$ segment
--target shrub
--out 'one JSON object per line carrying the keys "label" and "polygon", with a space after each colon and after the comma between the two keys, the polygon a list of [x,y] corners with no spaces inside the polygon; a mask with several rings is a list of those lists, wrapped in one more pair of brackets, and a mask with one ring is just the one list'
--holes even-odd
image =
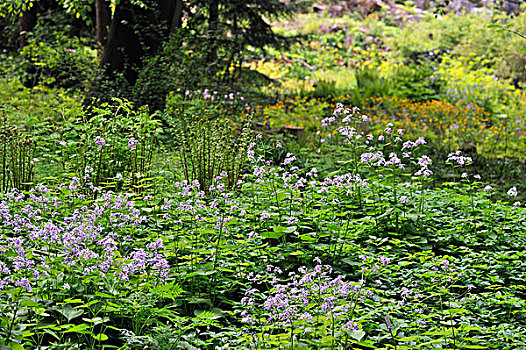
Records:
{"label": "shrub", "polygon": [[38,24],[28,39],[28,43],[21,52],[23,59],[21,74],[24,85],[30,87],[41,85],[54,87],[73,88],[84,90],[88,87],[89,82],[95,74],[98,63],[96,51],[90,47],[88,40],[68,34],[69,27],[65,18],[46,15],[40,19],[46,21],[46,26]]}

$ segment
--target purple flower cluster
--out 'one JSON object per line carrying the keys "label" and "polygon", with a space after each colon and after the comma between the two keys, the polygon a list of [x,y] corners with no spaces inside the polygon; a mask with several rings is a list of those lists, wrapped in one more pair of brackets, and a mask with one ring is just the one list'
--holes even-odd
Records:
{"label": "purple flower cluster", "polygon": [[421,167],[414,175],[418,177],[422,176],[422,177],[426,178],[431,176],[432,175],[432,171],[427,167],[432,164],[432,160],[429,157],[424,155],[418,159],[418,165]]}
{"label": "purple flower cluster", "polygon": [[[266,271],[269,275],[271,288],[266,297],[258,289],[252,288],[247,290],[241,302],[244,308],[242,319],[248,328],[279,331],[290,328],[301,329],[306,336],[314,332],[319,335],[341,334],[347,330],[359,330],[359,325],[354,318],[354,311],[357,303],[373,295],[364,287],[365,281],[362,279],[358,281],[346,281],[344,276],[331,276],[333,270],[331,266],[322,264],[320,258],[314,258],[315,264],[314,268],[300,267],[297,272],[288,273],[289,280],[283,283],[279,277],[283,272],[277,267],[269,265]],[[250,275],[249,280],[258,283],[262,276]],[[383,256],[380,264],[387,264],[389,260]]]}
{"label": "purple flower cluster", "polygon": [[135,150],[136,148],[139,143],[139,141],[132,137],[130,137],[128,141],[128,145],[126,146],[128,146],[130,150]]}
{"label": "purple flower cluster", "polygon": [[[366,148],[365,152],[355,155],[359,158],[360,162],[370,166],[379,167],[390,167],[394,168],[405,169],[408,164],[404,164],[404,160],[410,161],[414,159],[412,153],[421,145],[426,144],[425,138],[421,137],[414,141],[409,140],[405,141],[400,137],[404,134],[403,129],[392,130],[393,124],[389,123],[384,130],[382,134],[378,135],[377,141],[381,143],[390,141],[391,149],[389,153],[384,154],[385,147],[376,148],[371,144],[375,139],[374,135],[370,134],[365,135],[363,131],[358,130],[358,123],[369,119],[365,116],[361,116],[358,108],[348,109],[339,104],[335,108],[333,115],[322,120],[322,127],[327,128],[333,125],[338,125],[335,131],[344,138],[344,143],[349,144],[353,152],[360,148]],[[423,156],[418,161],[421,168],[414,174],[417,176],[428,177],[432,175],[432,171],[428,168],[432,161],[427,156]],[[323,143],[332,138],[332,132],[328,129],[326,138],[319,140]],[[317,134],[321,134],[320,130]]]}
{"label": "purple flower cluster", "polygon": [[109,146],[108,145],[103,137],[99,136],[98,135],[95,139],[95,143],[99,149],[101,149],[105,146]]}
{"label": "purple flower cluster", "polygon": [[428,311],[430,298],[440,299],[439,294],[435,292],[440,289],[447,289],[459,285],[459,280],[464,276],[457,268],[456,263],[452,257],[447,257],[437,258],[431,255],[422,254],[420,258],[421,262],[421,266],[414,271],[417,281],[409,285],[402,286],[397,292],[399,296],[398,305],[403,313],[413,313],[416,319],[416,323],[423,326],[430,322],[439,321],[439,319],[429,317]]}
{"label": "purple flower cluster", "polygon": [[[22,287],[30,292],[36,286],[54,285],[56,281],[56,273],[62,271],[75,280],[89,276],[103,277],[111,283],[119,283],[136,278],[148,277],[164,281],[170,268],[161,252],[164,248],[159,240],[139,250],[129,243],[133,240],[127,236],[136,230],[140,230],[146,219],[136,207],[129,195],[117,194],[110,191],[102,194],[99,200],[91,203],[83,202],[79,194],[75,192],[71,193],[64,188],[62,192],[53,191],[39,184],[36,189],[26,195],[14,190],[0,199],[0,225],[3,229],[0,239],[0,253],[5,258],[0,265],[0,288],[11,286]],[[71,205],[80,201],[81,205]]]}
{"label": "purple flower cluster", "polygon": [[455,163],[461,167],[465,166],[463,165],[468,165],[472,162],[472,158],[468,157],[462,156],[462,152],[459,150],[457,151],[449,154],[446,163],[456,164]]}

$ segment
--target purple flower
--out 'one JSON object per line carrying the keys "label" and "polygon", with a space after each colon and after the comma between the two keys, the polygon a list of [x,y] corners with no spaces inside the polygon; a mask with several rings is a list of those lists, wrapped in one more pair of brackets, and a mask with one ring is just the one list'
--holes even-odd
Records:
{"label": "purple flower", "polygon": [[450,153],[447,158],[446,163],[455,163],[455,162],[462,167],[466,164],[472,162],[472,158],[470,157],[465,157],[461,155],[461,151],[458,151],[454,153]]}
{"label": "purple flower", "polygon": [[286,158],[284,161],[285,166],[286,165],[290,164],[297,159],[296,158],[293,153],[287,153]]}
{"label": "purple flower", "polygon": [[132,137],[130,137],[128,141],[128,146],[130,150],[135,150],[137,145],[139,144],[139,141]]}
{"label": "purple flower", "polygon": [[380,262],[385,265],[389,265],[388,264],[390,260],[391,259],[384,257],[386,256],[380,255]]}
{"label": "purple flower", "polygon": [[428,167],[432,162],[432,161],[429,157],[424,155],[418,159],[418,164],[423,167]]}
{"label": "purple flower", "polygon": [[420,137],[415,141],[415,145],[417,146],[419,145],[426,144],[426,142],[424,138],[425,137]]}
{"label": "purple flower", "polygon": [[103,137],[99,136],[98,135],[95,139],[95,142],[99,149],[100,149],[104,146],[108,146],[108,145]]}

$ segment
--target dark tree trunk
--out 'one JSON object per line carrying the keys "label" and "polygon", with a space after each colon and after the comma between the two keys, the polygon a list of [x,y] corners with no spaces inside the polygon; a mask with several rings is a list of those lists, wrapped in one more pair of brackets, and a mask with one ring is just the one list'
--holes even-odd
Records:
{"label": "dark tree trunk", "polygon": [[209,15],[208,24],[209,46],[209,52],[207,58],[207,63],[212,63],[216,61],[217,57],[217,41],[218,37],[219,15],[219,0],[209,0]]}
{"label": "dark tree trunk", "polygon": [[136,65],[140,64],[143,53],[139,38],[133,27],[134,23],[134,14],[132,6],[127,0],[123,0],[117,5],[108,35],[108,40],[105,46],[101,62],[101,67],[103,67],[108,77],[114,77],[115,73],[123,73],[127,81],[132,85],[137,78]]}
{"label": "dark tree trunk", "polygon": [[176,0],[169,0],[149,1],[145,2],[148,7],[144,9],[134,5],[128,0],[121,0],[117,6],[111,24],[101,63],[108,77],[112,78],[117,73],[122,73],[131,87],[135,84],[144,57],[155,53],[162,43],[166,41],[169,35],[176,6]]}
{"label": "dark tree trunk", "polygon": [[37,4],[35,3],[28,9],[21,14],[19,20],[19,29],[20,49],[22,50],[27,44],[27,33],[32,31],[36,25],[37,21]]}
{"label": "dark tree trunk", "polygon": [[103,48],[106,42],[111,19],[111,11],[108,3],[104,0],[95,0],[96,32],[96,40]]}
{"label": "dark tree trunk", "polygon": [[183,0],[175,0],[175,5],[173,17],[171,23],[171,33],[175,33],[182,26],[183,6]]}

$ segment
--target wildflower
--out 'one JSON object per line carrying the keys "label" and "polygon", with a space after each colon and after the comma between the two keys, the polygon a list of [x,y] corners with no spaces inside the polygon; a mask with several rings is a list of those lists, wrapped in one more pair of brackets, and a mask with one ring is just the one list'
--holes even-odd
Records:
{"label": "wildflower", "polygon": [[130,137],[128,141],[128,146],[130,150],[135,150],[137,145],[139,144],[139,141],[132,137]]}
{"label": "wildflower", "polygon": [[401,196],[399,200],[401,202],[399,203],[406,204],[409,202],[409,201],[408,197],[404,196]]}
{"label": "wildflower", "polygon": [[23,278],[20,280],[14,282],[15,286],[19,286],[25,288],[28,292],[32,292],[32,288],[30,283],[28,279],[27,278]]}
{"label": "wildflower", "polygon": [[485,186],[483,190],[486,192],[491,191],[493,188],[491,186],[487,185],[488,186]]}
{"label": "wildflower", "polygon": [[285,161],[284,159],[284,164],[286,165],[291,164],[294,160],[295,162],[296,158],[293,154],[289,152],[290,153],[287,153]]}
{"label": "wildflower", "polygon": [[63,140],[58,143],[62,146],[67,146],[67,142]]}
{"label": "wildflower", "polygon": [[99,136],[98,135],[95,139],[95,142],[99,149],[100,149],[104,146],[108,146],[108,145],[103,137]]}
{"label": "wildflower", "polygon": [[380,262],[387,266],[390,260],[391,259],[384,257],[386,256],[380,255]]}
{"label": "wildflower", "polygon": [[79,179],[77,177],[73,177],[69,186],[69,190],[72,191],[76,190],[79,186]]}
{"label": "wildflower", "polygon": [[270,213],[266,212],[268,211],[263,211],[260,216],[262,218],[260,219],[265,219],[270,217],[271,216]]}
{"label": "wildflower", "polygon": [[316,168],[312,168],[311,171],[310,171],[305,175],[308,177],[317,177],[318,175],[318,170]]}
{"label": "wildflower", "polygon": [[462,167],[467,163],[471,163],[472,162],[472,158],[470,157],[465,157],[461,155],[461,151],[458,151],[454,153],[450,153],[447,158],[446,163],[450,163],[455,162]]}
{"label": "wildflower", "polygon": [[516,197],[518,193],[516,187],[511,187],[513,188],[510,188],[507,192],[508,195],[512,197]]}
{"label": "wildflower", "polygon": [[415,146],[422,145],[422,144],[426,144],[426,142],[424,138],[425,137],[419,137],[415,142]]}
{"label": "wildflower", "polygon": [[427,167],[426,168],[432,163],[432,161],[428,156],[424,155],[418,159],[418,164],[423,167]]}
{"label": "wildflower", "polygon": [[381,165],[385,163],[385,160],[381,151],[377,151],[379,152],[371,153],[367,152],[362,154],[360,157],[361,162],[368,164],[375,162],[374,165]]}
{"label": "wildflower", "polygon": [[414,142],[412,141],[407,141],[402,144],[402,150],[406,149],[407,148],[412,148],[416,146]]}

